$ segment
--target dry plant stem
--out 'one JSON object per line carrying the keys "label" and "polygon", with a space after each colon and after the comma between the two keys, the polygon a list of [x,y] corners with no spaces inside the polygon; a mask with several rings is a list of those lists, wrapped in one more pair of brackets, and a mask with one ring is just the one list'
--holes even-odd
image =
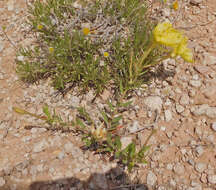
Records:
{"label": "dry plant stem", "polygon": [[5,31],[5,29],[2,29],[3,33],[6,37],[10,44],[17,50],[19,49],[16,47],[16,46],[10,39]]}

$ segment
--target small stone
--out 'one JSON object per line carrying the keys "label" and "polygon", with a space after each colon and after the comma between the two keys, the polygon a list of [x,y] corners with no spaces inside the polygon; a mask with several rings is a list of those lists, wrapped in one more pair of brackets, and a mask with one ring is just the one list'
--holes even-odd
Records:
{"label": "small stone", "polygon": [[0,40],[0,53],[3,51],[4,47],[3,41],[2,43]]}
{"label": "small stone", "polygon": [[196,95],[196,91],[194,89],[190,89],[189,91],[189,95],[190,97],[194,97]]}
{"label": "small stone", "polygon": [[139,127],[139,122],[138,121],[134,121],[132,125],[128,127],[128,131],[131,133],[132,133],[138,130],[140,126]]}
{"label": "small stone", "polygon": [[199,157],[204,153],[204,150],[202,146],[197,146],[195,150],[197,154],[198,158]]}
{"label": "small stone", "polygon": [[156,109],[159,113],[161,110],[163,102],[161,98],[158,96],[148,96],[150,97],[146,97],[144,100],[144,103],[147,107],[149,110],[156,111]]}
{"label": "small stone", "polygon": [[175,173],[179,175],[184,173],[185,170],[183,165],[179,163],[177,163],[174,167],[173,169]]}
{"label": "small stone", "polygon": [[78,107],[80,103],[80,99],[76,96],[72,96],[71,99],[71,103],[73,107]]}
{"label": "small stone", "polygon": [[149,171],[147,175],[147,185],[152,186],[154,186],[155,185],[157,180],[157,176],[151,171]]}
{"label": "small stone", "polygon": [[216,122],[213,122],[211,127],[213,131],[214,130],[216,133]]}
{"label": "small stone", "polygon": [[212,54],[205,53],[204,58],[203,64],[206,65],[215,65],[216,63],[216,56],[210,55]]}
{"label": "small stone", "polygon": [[195,106],[192,108],[194,109],[190,111],[196,116],[200,116],[205,114],[207,109],[209,108],[209,105],[205,104],[197,106]]}
{"label": "small stone", "polygon": [[60,160],[64,159],[65,155],[64,151],[61,151],[57,156],[59,160]]}
{"label": "small stone", "polygon": [[200,163],[195,164],[195,170],[200,173],[202,173],[207,167],[205,163],[204,163],[198,162]]}
{"label": "small stone", "polygon": [[47,145],[47,142],[44,138],[43,140],[35,144],[34,143],[33,152],[36,153],[40,152],[46,149]]}
{"label": "small stone", "polygon": [[201,86],[202,84],[200,80],[196,80],[192,79],[194,80],[190,80],[189,84],[193,87],[197,88]]}
{"label": "small stone", "polygon": [[182,105],[188,105],[190,103],[190,99],[188,95],[187,94],[183,94],[180,99],[179,103]]}
{"label": "small stone", "polygon": [[15,1],[12,0],[8,1],[7,7],[8,5],[8,11],[13,11],[14,7],[14,2]]}
{"label": "small stone", "polygon": [[5,181],[3,177],[0,177],[0,187],[4,186],[6,182]]}
{"label": "small stone", "polygon": [[185,110],[184,107],[178,104],[176,104],[176,109],[177,113],[181,113]]}
{"label": "small stone", "polygon": [[216,184],[216,175],[208,175],[207,178],[208,182],[212,184]]}
{"label": "small stone", "polygon": [[190,0],[190,3],[193,5],[200,5],[198,4],[202,3],[203,0]]}
{"label": "small stone", "polygon": [[216,93],[216,89],[215,86],[207,86],[209,87],[205,87],[204,91],[203,89],[202,92],[206,98],[211,99],[213,99],[214,98]]}
{"label": "small stone", "polygon": [[209,107],[206,111],[206,116],[212,119],[215,119],[216,117],[216,107]]}
{"label": "small stone", "polygon": [[165,121],[168,122],[171,120],[172,120],[172,112],[169,110],[165,110],[164,113],[165,117]]}
{"label": "small stone", "polygon": [[173,164],[172,165],[171,163],[167,164],[167,168],[166,166],[167,170],[172,170],[173,168]]}
{"label": "small stone", "polygon": [[20,61],[24,61],[24,56],[17,56],[17,60]]}

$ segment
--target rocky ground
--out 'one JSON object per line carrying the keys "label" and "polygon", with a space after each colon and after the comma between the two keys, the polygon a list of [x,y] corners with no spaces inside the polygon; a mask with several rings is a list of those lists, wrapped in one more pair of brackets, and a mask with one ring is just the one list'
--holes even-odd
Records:
{"label": "rocky ground", "polygon": [[[156,110],[159,118],[155,126],[157,132],[150,141],[152,148],[149,155],[149,164],[141,166],[128,175],[117,163],[104,161],[100,155],[94,155],[91,151],[82,151],[80,137],[69,133],[65,133],[35,127],[30,130],[23,129],[25,125],[37,125],[37,121],[31,117],[18,115],[12,111],[12,107],[17,106],[38,114],[42,114],[42,106],[46,103],[51,107],[55,108],[65,117],[69,115],[73,118],[75,106],[83,105],[93,113],[96,108],[104,105],[105,101],[109,96],[109,92],[105,91],[101,98],[97,98],[95,103],[91,103],[93,96],[92,92],[79,97],[75,92],[68,93],[64,98],[60,95],[56,95],[55,91],[49,85],[49,81],[42,81],[38,84],[32,85],[26,85],[19,81],[15,71],[15,58],[16,50],[14,46],[28,44],[31,39],[27,38],[25,21],[26,17],[26,0],[0,0],[0,24],[6,26],[7,39],[1,29],[0,38],[0,158],[0,190],[23,190],[27,189],[36,190],[52,190],[57,189],[65,190],[88,189],[116,189],[127,190],[131,189],[182,190],[216,190],[216,78],[216,0],[191,0],[179,1],[179,10],[175,11],[167,7],[162,7],[156,0],[152,4],[152,13],[164,20],[171,20],[177,28],[183,29],[190,40],[189,46],[194,49],[196,61],[192,64],[185,63],[180,60],[175,61],[169,60],[163,63],[164,69],[156,75],[150,86],[145,90],[137,90],[136,95],[132,96],[134,108],[123,115],[127,121],[127,127],[129,131],[136,130],[151,122]],[[145,140],[151,130],[145,129],[136,136],[141,142]],[[131,137],[129,135],[124,141],[130,141]],[[176,75],[169,75],[171,66],[172,73]]]}

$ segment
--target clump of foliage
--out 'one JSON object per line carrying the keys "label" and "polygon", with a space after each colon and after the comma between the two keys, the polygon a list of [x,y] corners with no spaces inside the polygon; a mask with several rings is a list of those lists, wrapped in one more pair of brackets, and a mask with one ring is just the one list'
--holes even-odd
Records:
{"label": "clump of foliage", "polygon": [[73,121],[64,121],[60,115],[56,114],[55,110],[50,111],[47,105],[43,106],[43,111],[44,115],[37,115],[16,107],[12,109],[17,113],[31,116],[44,121],[40,126],[26,126],[25,129],[30,129],[33,127],[41,127],[46,128],[49,130],[61,130],[65,132],[69,131],[80,134],[84,143],[84,147],[93,151],[97,153],[105,154],[112,158],[117,159],[122,164],[127,167],[130,172],[137,164],[142,163],[147,164],[146,158],[147,154],[146,154],[150,147],[151,146],[147,145],[150,138],[155,132],[154,129],[142,147],[138,149],[136,143],[132,142],[124,148],[122,148],[121,135],[119,131],[122,127],[120,124],[120,120],[122,120],[122,116],[119,111],[121,111],[129,106],[131,102],[122,103],[118,103],[115,105],[108,101],[108,109],[100,110],[100,114],[99,118],[102,122],[100,124],[96,123],[90,116],[83,106],[78,108],[77,107],[78,113],[76,117]]}
{"label": "clump of foliage", "polygon": [[[144,82],[144,75],[149,70],[133,65],[143,53],[144,51],[148,49],[152,39],[152,30],[155,24],[149,20],[146,14],[147,8],[145,1],[135,0],[86,1],[62,0],[47,0],[46,3],[37,0],[29,8],[29,16],[28,23],[36,37],[35,43],[28,47],[24,47],[20,48],[17,58],[17,73],[23,81],[31,83],[43,79],[50,77],[52,80],[52,84],[56,89],[64,91],[66,88],[77,85],[84,91],[93,88],[97,94],[102,92],[104,88],[110,85],[123,94],[130,90],[140,86]],[[139,60],[139,64],[146,65],[151,65],[156,61],[161,54],[160,49],[156,48],[147,55],[145,60]]]}

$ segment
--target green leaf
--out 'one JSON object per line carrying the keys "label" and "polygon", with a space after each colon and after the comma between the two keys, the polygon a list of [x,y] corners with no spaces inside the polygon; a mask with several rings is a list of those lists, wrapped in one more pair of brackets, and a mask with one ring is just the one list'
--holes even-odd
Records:
{"label": "green leaf", "polygon": [[107,104],[111,110],[111,111],[115,111],[113,110],[115,109],[113,104],[109,101],[108,100]]}
{"label": "green leaf", "polygon": [[82,128],[86,128],[86,125],[82,122],[83,121],[78,118],[76,118],[76,124]]}
{"label": "green leaf", "polygon": [[51,115],[49,111],[48,105],[44,105],[43,108],[43,112],[47,117],[49,121],[51,119]]}
{"label": "green leaf", "polygon": [[132,104],[133,101],[129,101],[125,103],[120,103],[119,106],[127,108],[125,107],[127,107]]}
{"label": "green leaf", "polygon": [[117,123],[122,119],[122,118],[121,114],[120,116],[114,117],[111,122],[111,124],[112,126]]}
{"label": "green leaf", "polygon": [[107,128],[109,125],[109,123],[107,115],[104,111],[102,111],[100,112],[103,117],[103,120],[105,121]]}
{"label": "green leaf", "polygon": [[117,150],[121,150],[122,144],[119,136],[118,135],[115,139],[115,143]]}

